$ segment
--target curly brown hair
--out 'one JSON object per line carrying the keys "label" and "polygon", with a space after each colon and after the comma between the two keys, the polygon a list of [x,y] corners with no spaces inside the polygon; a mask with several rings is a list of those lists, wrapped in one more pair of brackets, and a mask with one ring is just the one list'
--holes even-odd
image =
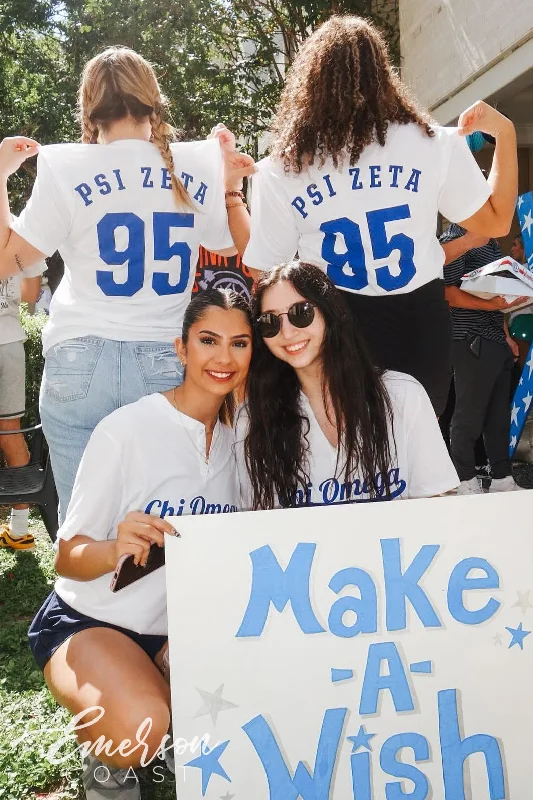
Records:
{"label": "curly brown hair", "polygon": [[356,163],[365,147],[375,141],[384,147],[389,123],[418,124],[429,137],[433,136],[430,117],[418,107],[397,75],[390,61],[386,41],[374,25],[358,16],[332,16],[306,40],[290,69],[277,109],[272,129],[275,138],[271,155],[282,160],[286,169],[298,173],[318,157],[321,167],[330,156],[336,169],[348,151],[351,167]]}

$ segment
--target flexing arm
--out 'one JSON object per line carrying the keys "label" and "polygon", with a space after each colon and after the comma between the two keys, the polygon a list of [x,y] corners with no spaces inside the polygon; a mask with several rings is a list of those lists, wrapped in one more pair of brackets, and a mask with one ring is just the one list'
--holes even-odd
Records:
{"label": "flexing arm", "polygon": [[[255,162],[251,157],[236,150],[235,135],[222,124],[218,124],[211,132],[210,136],[214,136],[219,140],[223,157],[224,171],[224,183],[225,191],[242,191],[243,178],[252,174],[255,170]],[[250,236],[250,217],[246,207],[237,197],[226,196],[229,228],[235,245],[235,249],[228,249],[221,251],[214,251],[223,256],[243,254]]]}
{"label": "flexing arm", "polygon": [[498,237],[507,235],[510,229],[515,207],[518,189],[518,169],[516,131],[512,122],[483,101],[479,101],[461,114],[458,124],[460,132],[463,136],[479,130],[496,138],[496,143],[492,166],[488,179],[492,194],[485,204],[473,215],[459,224],[466,229],[481,236]]}
{"label": "flexing arm", "polygon": [[37,154],[39,144],[33,140],[25,137],[7,137],[0,143],[0,279],[12,276],[43,259],[44,255],[10,229],[12,219],[7,188],[7,181],[10,175],[17,171],[21,164],[28,158]]}

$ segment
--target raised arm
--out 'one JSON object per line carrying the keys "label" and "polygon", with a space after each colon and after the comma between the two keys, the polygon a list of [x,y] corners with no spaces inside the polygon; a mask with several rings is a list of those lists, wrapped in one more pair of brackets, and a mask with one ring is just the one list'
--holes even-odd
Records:
{"label": "raised arm", "polygon": [[510,229],[515,207],[518,189],[518,169],[516,131],[512,122],[486,103],[479,100],[460,115],[458,126],[461,134],[466,135],[478,131],[489,134],[495,138],[496,143],[492,166],[488,179],[491,195],[484,205],[472,216],[460,222],[465,229],[481,236],[498,237],[507,235]]}
{"label": "raised arm", "polygon": [[37,154],[39,145],[33,140],[26,137],[6,137],[0,144],[0,279],[12,276],[43,259],[44,255],[14,232],[10,228],[12,219],[7,188],[7,181],[10,175],[17,171],[23,162],[28,158]]}
{"label": "raised arm", "polygon": [[[252,175],[255,170],[255,162],[251,157],[236,150],[236,143],[234,134],[221,123],[212,130],[211,135],[219,140],[223,157],[224,171],[224,183],[226,195],[226,204],[229,228],[235,245],[236,252],[242,255],[248,243],[250,235],[250,217],[242,198],[235,192],[242,192],[243,178]],[[216,251],[221,255],[235,255],[235,250]]]}

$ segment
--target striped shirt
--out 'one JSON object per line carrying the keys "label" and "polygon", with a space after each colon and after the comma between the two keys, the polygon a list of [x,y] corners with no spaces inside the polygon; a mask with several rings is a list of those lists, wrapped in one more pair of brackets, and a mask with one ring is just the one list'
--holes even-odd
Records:
{"label": "striped shirt", "polygon": [[[462,339],[480,336],[493,341],[505,343],[506,339],[504,328],[504,316],[502,312],[451,307],[453,339]],[[500,247],[496,240],[490,239],[486,245],[468,251],[457,259],[444,266],[444,280],[446,285],[460,287],[462,277],[472,271],[503,257]],[[462,236],[467,232],[459,225],[453,222],[440,237],[441,244],[452,241]]]}

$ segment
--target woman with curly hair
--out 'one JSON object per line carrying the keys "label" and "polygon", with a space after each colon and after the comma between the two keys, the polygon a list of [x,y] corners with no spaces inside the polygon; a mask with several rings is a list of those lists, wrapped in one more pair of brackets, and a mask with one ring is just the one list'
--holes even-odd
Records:
{"label": "woman with curly hair", "polygon": [[[409,96],[391,64],[384,39],[372,24],[356,16],[333,16],[307,39],[291,67],[273,125],[274,139],[270,156],[262,161],[253,182],[251,239],[243,257],[248,268],[266,271],[298,254],[301,259],[321,267],[342,291],[361,328],[377,365],[413,374],[425,387],[438,414],[445,407],[450,375],[450,322],[441,279],[444,255],[436,237],[437,212],[477,235],[500,236],[509,231],[517,189],[516,137],[512,123],[482,101],[461,114],[459,129],[437,127]],[[494,162],[487,182],[467,146],[464,135],[480,129],[496,138]]]}

